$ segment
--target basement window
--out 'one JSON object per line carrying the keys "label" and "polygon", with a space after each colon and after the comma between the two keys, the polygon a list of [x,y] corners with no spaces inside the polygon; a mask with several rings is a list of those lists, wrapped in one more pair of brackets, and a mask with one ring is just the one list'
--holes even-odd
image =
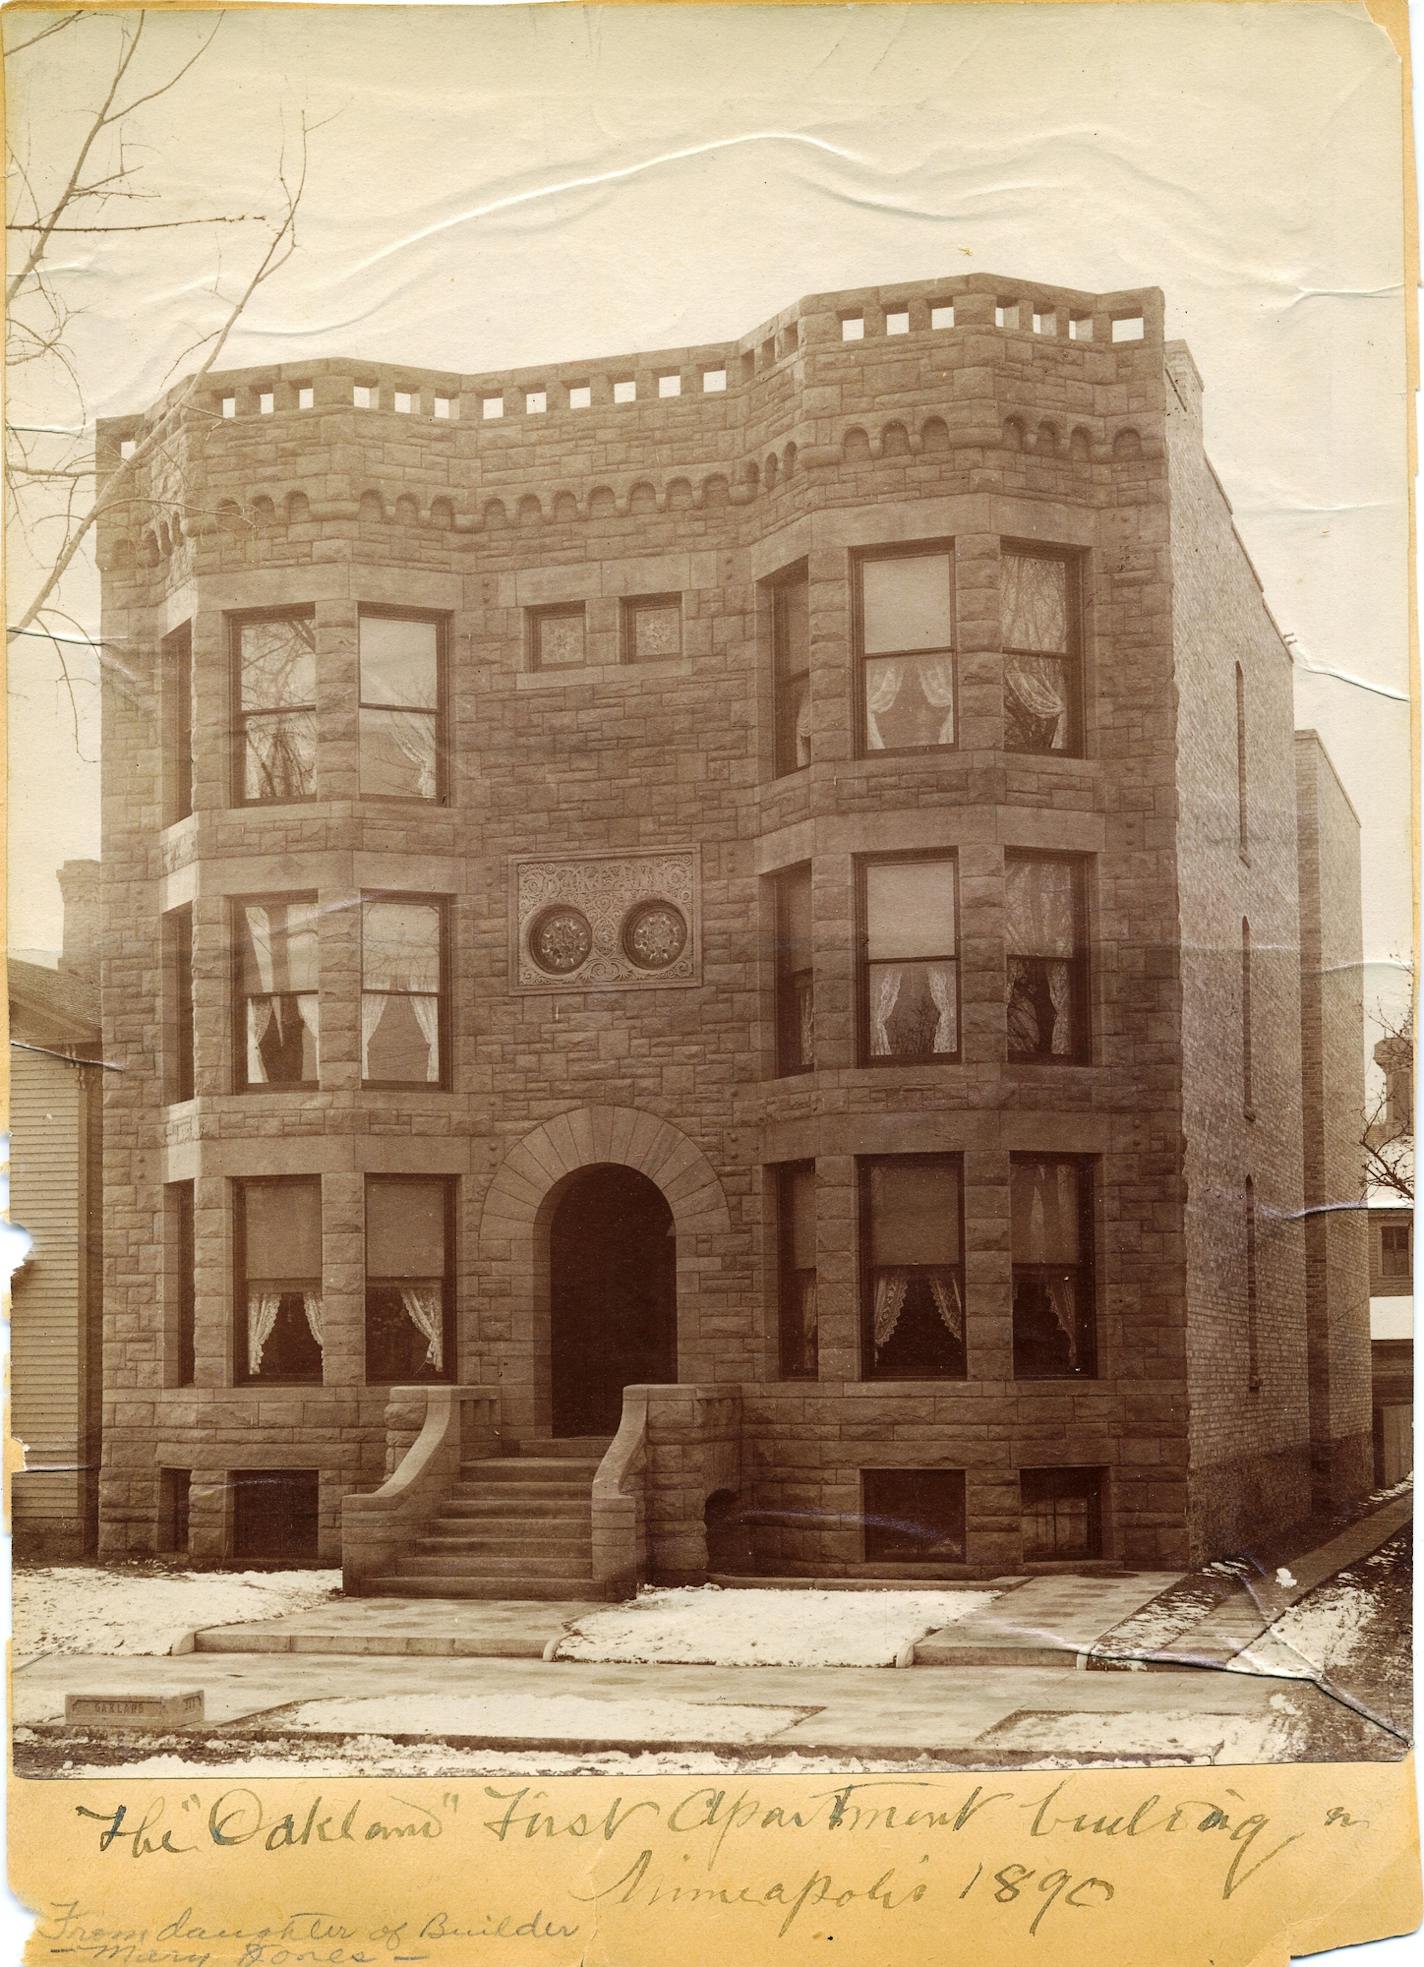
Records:
{"label": "basement window", "polygon": [[232,1493],[232,1555],[238,1559],[277,1560],[315,1560],[318,1553],[319,1472],[314,1469],[271,1469],[231,1470],[229,1477]]}
{"label": "basement window", "polygon": [[861,1474],[865,1561],[870,1562],[909,1563],[963,1562],[965,1558],[965,1475],[958,1469],[862,1469]]}
{"label": "basement window", "polygon": [[1039,1468],[1020,1471],[1022,1514],[1023,1556],[1025,1562],[1093,1559],[1102,1555],[1101,1508],[1102,1470],[1094,1468]]}

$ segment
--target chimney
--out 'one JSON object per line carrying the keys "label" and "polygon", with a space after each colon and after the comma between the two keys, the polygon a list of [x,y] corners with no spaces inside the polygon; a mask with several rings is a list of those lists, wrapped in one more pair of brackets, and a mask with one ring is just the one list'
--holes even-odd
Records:
{"label": "chimney", "polygon": [[63,899],[63,926],[59,973],[96,990],[98,986],[99,947],[99,862],[93,859],[73,859],[63,863],[57,873]]}

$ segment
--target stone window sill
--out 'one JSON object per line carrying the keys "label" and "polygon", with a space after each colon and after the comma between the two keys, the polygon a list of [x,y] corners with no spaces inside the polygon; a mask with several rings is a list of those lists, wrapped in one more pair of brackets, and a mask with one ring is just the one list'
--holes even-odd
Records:
{"label": "stone window sill", "polygon": [[614,684],[629,688],[638,682],[688,679],[693,675],[693,664],[686,656],[668,661],[628,663],[620,662],[573,665],[545,670],[522,671],[515,678],[516,690],[523,691],[592,684]]}

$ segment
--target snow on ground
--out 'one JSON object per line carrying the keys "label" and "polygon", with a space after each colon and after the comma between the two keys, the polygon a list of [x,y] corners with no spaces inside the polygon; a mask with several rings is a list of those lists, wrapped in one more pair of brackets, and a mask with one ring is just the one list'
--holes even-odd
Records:
{"label": "snow on ground", "polygon": [[16,1654],[164,1655],[195,1628],[270,1619],[326,1603],[341,1586],[341,1573],[333,1570],[161,1573],[79,1566],[18,1568],[13,1575],[13,1641]]}
{"label": "snow on ground", "polygon": [[1298,1715],[1289,1700],[1277,1695],[1270,1703],[1271,1712],[1249,1715],[1170,1710],[1115,1713],[1086,1712],[1053,1714],[1038,1712],[1021,1715],[991,1732],[984,1744],[1039,1753],[1063,1753],[1140,1759],[1144,1757],[1186,1759],[1192,1762],[1231,1763],[1273,1762],[1293,1759],[1302,1737]]}
{"label": "snow on ground", "polygon": [[1379,1568],[1380,1552],[1357,1568],[1354,1576],[1344,1575],[1313,1591],[1284,1613],[1255,1641],[1229,1662],[1229,1671],[1314,1680],[1328,1679],[1350,1664],[1364,1637],[1364,1630],[1376,1607],[1374,1593],[1358,1578],[1361,1571]]}
{"label": "snow on ground", "polygon": [[312,1700],[280,1716],[281,1728],[325,1733],[366,1732],[378,1726],[383,1733],[488,1737],[523,1736],[535,1739],[616,1743],[659,1740],[710,1742],[757,1741],[803,1718],[806,1709],[789,1705],[740,1705],[730,1702],[585,1695],[509,1694],[472,1695],[382,1693],[376,1696]]}
{"label": "snow on ground", "polygon": [[699,1587],[650,1588],[628,1603],[587,1614],[570,1623],[549,1656],[555,1659],[644,1664],[708,1664],[722,1666],[892,1666],[907,1648],[930,1632],[964,1618],[994,1600],[995,1591],[841,1591]]}

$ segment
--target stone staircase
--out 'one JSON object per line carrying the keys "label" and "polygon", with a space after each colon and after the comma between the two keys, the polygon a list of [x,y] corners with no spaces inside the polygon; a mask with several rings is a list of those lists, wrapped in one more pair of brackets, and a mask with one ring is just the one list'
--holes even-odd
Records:
{"label": "stone staircase", "polygon": [[591,1487],[608,1441],[600,1438],[522,1440],[514,1453],[463,1463],[458,1479],[434,1518],[392,1569],[372,1580],[371,1589],[380,1595],[453,1599],[585,1599],[597,1597],[592,1568]]}

